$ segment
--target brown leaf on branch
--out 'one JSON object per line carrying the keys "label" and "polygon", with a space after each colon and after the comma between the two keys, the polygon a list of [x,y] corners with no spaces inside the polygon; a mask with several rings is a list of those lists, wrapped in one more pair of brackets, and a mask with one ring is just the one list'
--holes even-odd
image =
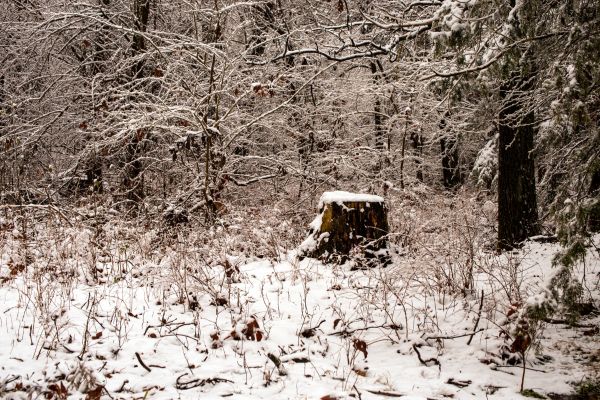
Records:
{"label": "brown leaf on branch", "polygon": [[365,341],[358,339],[354,339],[353,342],[354,348],[358,351],[362,352],[366,360],[368,353],[367,349],[367,345]]}
{"label": "brown leaf on branch", "polygon": [[261,331],[258,323],[255,317],[251,317],[246,323],[246,327],[242,331],[246,339],[251,340],[262,341],[263,335]]}

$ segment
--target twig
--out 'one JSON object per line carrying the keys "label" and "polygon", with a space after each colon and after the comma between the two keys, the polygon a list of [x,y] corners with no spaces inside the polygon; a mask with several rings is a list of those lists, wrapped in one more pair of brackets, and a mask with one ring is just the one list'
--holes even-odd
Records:
{"label": "twig", "polygon": [[392,392],[388,392],[376,390],[374,390],[364,389],[368,392],[373,394],[382,396],[399,398],[400,397],[404,397],[405,395],[400,393]]}
{"label": "twig", "polygon": [[413,348],[417,355],[419,360],[423,365],[428,366],[430,366],[426,363],[432,362],[439,367],[439,368],[441,372],[441,364],[437,358],[431,358],[427,360],[423,360],[423,359],[415,343],[412,347]]}
{"label": "twig", "polygon": [[183,381],[180,379],[189,374],[185,373],[179,376],[176,380],[176,388],[179,390],[187,390],[206,385],[207,384],[211,384],[213,385],[219,383],[233,383],[233,381],[227,379],[221,378],[194,379],[187,381]]}
{"label": "twig", "polygon": [[107,395],[110,399],[114,399],[114,398],[111,394],[106,388],[107,387],[102,387],[102,389]]}
{"label": "twig", "polygon": [[[522,368],[522,366],[518,365],[498,365],[494,368]],[[547,373],[547,371],[536,369],[527,367],[524,369],[534,371],[536,372]]]}
{"label": "twig", "polygon": [[468,333],[450,336],[429,336],[424,339],[428,340],[447,339],[449,340],[468,336],[472,336],[485,330],[482,328],[477,331],[472,332]]}
{"label": "twig", "polygon": [[457,380],[453,379],[455,378],[451,378],[447,380],[446,383],[449,384],[462,388],[469,386],[472,382],[471,380],[463,380],[465,381]]}
{"label": "twig", "polygon": [[359,400],[362,400],[362,396],[361,393],[356,386],[356,383],[355,385],[354,383],[353,388],[356,392],[358,396]]}
{"label": "twig", "polygon": [[129,380],[125,379],[122,384],[120,388],[114,392],[119,393],[120,393],[124,391],[125,390],[125,386],[128,382],[129,384]]}
{"label": "twig", "polygon": [[482,309],[484,298],[484,292],[483,288],[481,292],[481,296],[478,313],[473,330],[473,335],[472,333],[466,345],[470,345],[473,338],[477,330],[478,325],[480,320]]}
{"label": "twig", "polygon": [[268,353],[267,355],[268,357],[274,364],[277,368],[280,375],[284,376],[287,375],[287,372],[283,366],[281,361],[278,357],[271,353]]}
{"label": "twig", "polygon": [[329,335],[334,336],[344,335],[348,335],[352,334],[356,332],[369,330],[370,329],[387,328],[395,330],[400,329],[402,329],[402,327],[394,324],[381,324],[383,325],[369,326],[362,328],[358,328],[351,330],[347,330],[347,329],[329,334]]}
{"label": "twig", "polygon": [[149,372],[151,372],[151,370],[143,361],[139,353],[137,352],[135,352],[135,355],[137,359],[141,366]]}
{"label": "twig", "polygon": [[570,327],[579,328],[593,328],[597,326],[593,324],[588,324],[570,323],[569,321],[562,319],[553,319],[547,318],[543,320],[543,321],[550,324],[556,324],[569,325]]}
{"label": "twig", "polygon": [[[83,357],[87,349],[88,344],[89,328],[89,323],[92,315],[96,300],[96,295],[94,292],[94,297],[90,305],[86,321],[86,323],[83,336],[83,343],[81,351],[78,357],[80,359],[78,360],[83,360]],[[85,303],[89,303],[92,294],[88,294],[88,299]]]}

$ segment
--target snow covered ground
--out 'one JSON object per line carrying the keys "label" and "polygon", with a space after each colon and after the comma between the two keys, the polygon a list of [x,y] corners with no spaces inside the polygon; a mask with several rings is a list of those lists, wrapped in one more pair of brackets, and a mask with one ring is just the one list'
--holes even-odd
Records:
{"label": "snow covered ground", "polygon": [[[399,397],[403,399],[518,399],[522,368],[503,361],[501,347],[506,344],[507,316],[513,306],[539,291],[552,271],[551,260],[558,248],[555,244],[530,243],[522,251],[501,256],[483,253],[471,259],[474,285],[459,294],[443,284],[443,269],[426,268],[415,255],[396,255],[393,266],[352,272],[349,266],[324,265],[313,259],[297,260],[291,251],[276,261],[223,257],[220,266],[209,266],[193,248],[176,244],[158,250],[151,234],[140,234],[137,243],[84,246],[99,241],[89,229],[67,228],[60,234],[25,238],[17,227],[4,222],[0,268],[0,396],[10,399],[41,398],[88,398],[216,399],[226,397],[244,399],[381,399]],[[528,353],[525,386],[541,394],[573,392],[573,384],[598,372],[600,353],[599,316],[581,319],[579,329],[559,323],[546,324],[536,335],[537,343]],[[590,248],[586,263],[579,268],[588,298],[599,299],[600,260],[597,249]]]}

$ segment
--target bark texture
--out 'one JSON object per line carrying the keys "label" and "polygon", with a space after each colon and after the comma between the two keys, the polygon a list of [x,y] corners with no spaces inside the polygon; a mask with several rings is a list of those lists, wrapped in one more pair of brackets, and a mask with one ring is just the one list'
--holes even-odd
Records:
{"label": "bark texture", "polygon": [[499,140],[498,157],[499,161],[498,182],[498,248],[504,250],[513,248],[517,246],[528,237],[539,234],[538,214],[537,207],[534,162],[532,151],[534,144],[534,110],[524,105],[524,96],[532,87],[533,77],[524,77],[519,75],[512,77],[500,87],[500,94],[503,99],[503,106],[499,115]]}
{"label": "bark texture", "polygon": [[389,231],[387,216],[387,208],[384,202],[372,202],[355,201],[339,203],[335,202],[324,204],[321,210],[322,220],[319,228],[314,230],[310,233],[316,241],[316,245],[302,255],[329,261],[344,262],[349,259],[350,252],[356,247],[362,248],[365,258],[373,264],[382,263],[386,265],[389,261],[387,235]]}
{"label": "bark texture", "polygon": [[[589,211],[588,222],[588,230],[591,232],[600,232],[600,201],[597,200],[594,204]],[[600,168],[598,168],[592,176],[591,182],[588,193],[591,198],[600,199]]]}

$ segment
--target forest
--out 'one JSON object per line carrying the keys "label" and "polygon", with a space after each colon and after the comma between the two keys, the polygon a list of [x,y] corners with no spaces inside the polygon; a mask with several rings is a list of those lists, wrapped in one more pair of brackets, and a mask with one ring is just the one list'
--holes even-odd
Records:
{"label": "forest", "polygon": [[600,2],[589,0],[1,0],[0,9],[0,399],[173,399],[177,398],[304,399],[523,399],[587,400],[600,398]]}

